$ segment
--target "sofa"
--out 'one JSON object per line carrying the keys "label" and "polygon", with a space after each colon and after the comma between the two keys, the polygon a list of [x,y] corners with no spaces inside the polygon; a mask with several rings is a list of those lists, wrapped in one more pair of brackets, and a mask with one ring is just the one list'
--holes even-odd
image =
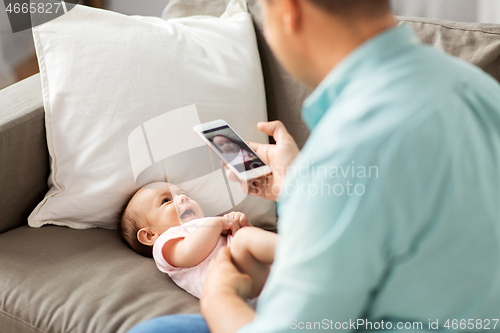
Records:
{"label": "sofa", "polygon": [[[77,230],[57,226],[27,227],[27,217],[47,191],[47,180],[50,166],[45,134],[43,101],[39,74],[0,91],[0,333],[47,333],[51,332],[72,333],[123,333],[138,323],[154,317],[167,314],[199,312],[198,300],[175,285],[168,276],[158,271],[153,260],[139,255],[128,249],[119,238],[116,231],[101,229]],[[407,18],[398,18],[401,24],[409,24],[423,42],[476,65],[500,82],[500,26]],[[248,0],[249,9],[254,19],[264,76],[269,120],[282,120],[301,148],[307,139],[309,133],[300,116],[301,105],[310,92],[288,75],[278,63],[265,41],[262,32],[262,19],[257,1]],[[164,19],[200,14],[221,15],[228,0],[171,0],[163,14]]]}

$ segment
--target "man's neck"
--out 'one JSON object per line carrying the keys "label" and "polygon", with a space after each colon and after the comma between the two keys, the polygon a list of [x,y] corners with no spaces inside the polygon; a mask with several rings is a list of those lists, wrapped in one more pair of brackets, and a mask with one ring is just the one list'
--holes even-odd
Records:
{"label": "man's neck", "polygon": [[316,31],[322,31],[321,35],[310,33],[309,45],[315,47],[309,49],[315,51],[308,54],[314,66],[311,70],[308,79],[307,85],[315,88],[320,84],[331,71],[335,67],[352,52],[367,41],[396,25],[396,21],[391,13],[386,16],[375,20],[358,20],[354,22],[346,20],[338,20],[334,24],[325,16],[318,20],[316,24]]}

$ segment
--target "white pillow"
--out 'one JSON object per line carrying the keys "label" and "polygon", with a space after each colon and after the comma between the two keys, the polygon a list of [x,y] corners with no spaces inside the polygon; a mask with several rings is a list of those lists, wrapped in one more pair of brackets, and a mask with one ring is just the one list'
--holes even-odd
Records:
{"label": "white pillow", "polygon": [[[152,17],[128,16],[79,5],[61,17],[32,29],[41,72],[45,111],[48,149],[51,157],[51,173],[48,181],[50,189],[43,200],[30,215],[28,221],[31,227],[53,224],[82,229],[96,227],[115,228],[120,211],[130,195],[146,182],[159,180],[157,171],[167,169],[167,181],[182,183],[188,193],[200,202],[207,216],[223,213],[223,210],[239,210],[247,214],[252,223],[271,228],[276,220],[274,203],[259,198],[242,196],[234,185],[228,186],[217,159],[210,155],[200,140],[195,143],[192,130],[175,131],[180,128],[190,129],[193,123],[224,119],[248,141],[267,142],[267,137],[256,129],[256,122],[267,120],[263,77],[253,24],[244,0],[232,0],[221,17],[200,16],[166,20]],[[161,144],[150,141],[146,156],[140,135],[166,140],[165,145],[182,148],[165,150]],[[155,157],[155,151],[164,151]]]}

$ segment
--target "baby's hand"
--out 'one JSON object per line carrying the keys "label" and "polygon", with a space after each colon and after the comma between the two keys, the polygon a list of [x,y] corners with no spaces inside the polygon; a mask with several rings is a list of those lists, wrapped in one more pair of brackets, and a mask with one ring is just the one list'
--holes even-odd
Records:
{"label": "baby's hand", "polygon": [[223,216],[226,217],[228,217],[238,221],[239,228],[240,227],[251,226],[245,214],[240,212],[232,212],[227,214]]}
{"label": "baby's hand", "polygon": [[240,221],[228,215],[230,214],[227,214],[222,217],[220,217],[220,220],[222,224],[222,230],[221,234],[225,236],[231,233],[233,236],[240,227],[239,222]]}

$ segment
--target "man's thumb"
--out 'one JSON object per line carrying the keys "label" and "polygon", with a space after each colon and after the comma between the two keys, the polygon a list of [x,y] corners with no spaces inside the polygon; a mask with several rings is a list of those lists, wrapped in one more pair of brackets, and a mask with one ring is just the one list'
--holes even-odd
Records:
{"label": "man's thumb", "polygon": [[252,142],[248,141],[250,142],[247,142],[247,143],[251,149],[257,152],[261,146],[265,145],[263,144]]}
{"label": "man's thumb", "polygon": [[257,125],[259,130],[264,133],[274,138],[276,142],[285,140],[289,139],[290,136],[286,129],[284,125],[281,121],[273,121],[271,122],[259,122]]}

